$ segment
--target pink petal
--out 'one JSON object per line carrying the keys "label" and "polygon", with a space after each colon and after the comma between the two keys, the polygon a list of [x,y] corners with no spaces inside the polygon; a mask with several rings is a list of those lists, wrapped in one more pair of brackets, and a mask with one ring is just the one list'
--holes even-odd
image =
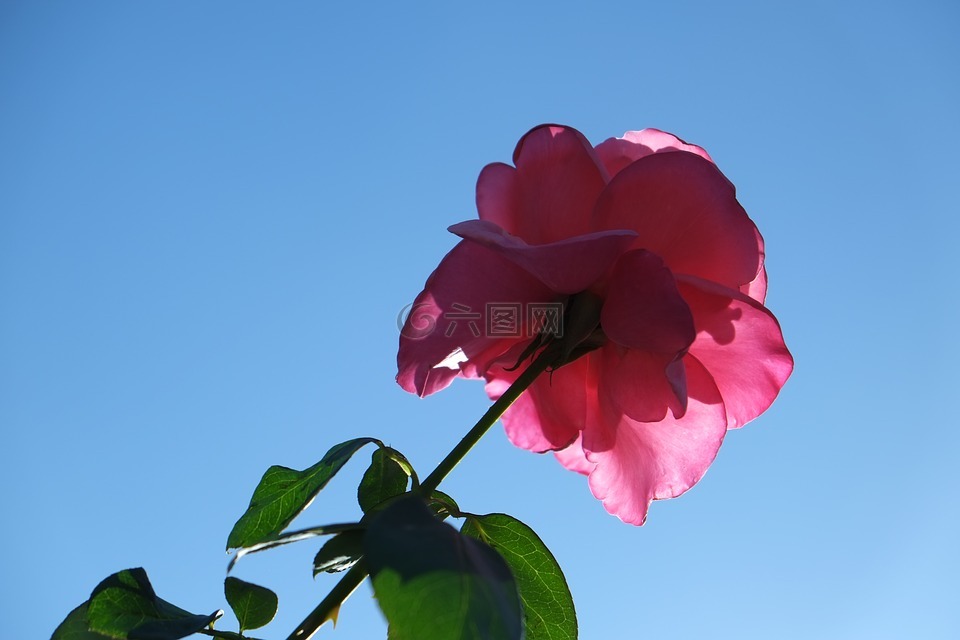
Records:
{"label": "pink petal", "polygon": [[554,291],[566,294],[572,294],[585,290],[604,275],[618,258],[635,240],[637,234],[633,231],[619,230],[597,232],[548,244],[530,245],[490,222],[482,220],[470,220],[448,227],[451,232],[465,239],[484,245],[536,277]]}
{"label": "pink petal", "polygon": [[608,337],[619,345],[653,353],[668,354],[672,357],[686,350],[693,341],[695,334],[692,317],[686,303],[679,293],[674,276],[659,257],[645,250],[634,250],[623,255],[617,263],[608,284],[606,298],[601,314],[601,326]]}
{"label": "pink petal", "polygon": [[554,452],[555,457],[565,468],[583,475],[588,475],[595,469],[596,465],[588,460],[582,448],[582,436],[578,435],[577,439],[567,447],[558,451]]}
{"label": "pink petal", "polygon": [[[424,396],[446,387],[459,374],[472,366],[475,375],[478,363],[482,367],[511,348],[519,341],[528,340],[521,306],[531,302],[557,302],[557,296],[538,280],[496,253],[474,242],[462,241],[445,257],[427,281],[424,290],[416,299],[401,333],[398,357],[398,382],[404,390]],[[502,333],[487,331],[487,303],[512,303],[521,305],[517,326],[520,336],[506,336]]]}
{"label": "pink petal", "polygon": [[688,274],[715,281],[735,289],[755,278],[760,269],[761,257],[754,225],[736,199],[734,188],[715,166],[692,153],[660,153],[647,156],[631,164],[615,176],[597,203],[595,229],[635,229],[639,234],[636,246],[658,254],[675,274]]}
{"label": "pink petal", "polygon": [[764,303],[767,290],[767,275],[765,267],[763,263],[765,256],[765,248],[763,238],[758,229],[754,227],[755,235],[759,250],[761,263],[760,270],[754,279],[750,282],[739,287],[740,291],[762,304]]}
{"label": "pink petal", "polygon": [[627,165],[643,157],[657,153],[684,151],[698,155],[708,161],[714,162],[708,153],[701,147],[687,143],[674,135],[652,128],[639,131],[627,131],[622,138],[610,138],[595,147],[597,154],[610,176],[614,176]]}
{"label": "pink petal", "polygon": [[520,223],[523,219],[523,215],[519,208],[520,199],[518,182],[515,168],[503,163],[492,163],[485,166],[479,175],[476,190],[476,203],[480,219],[495,224],[515,235],[521,233],[521,227]]}
{"label": "pink petal", "polygon": [[553,125],[543,125],[528,132],[519,142],[514,153],[515,170],[512,175],[503,164],[490,165],[482,171],[477,186],[477,205],[480,218],[493,223],[531,244],[542,244],[582,235],[590,231],[591,213],[597,198],[607,182],[607,175],[589,142],[575,129]]}
{"label": "pink petal", "polygon": [[[684,416],[688,399],[687,395],[685,369],[681,359],[673,354],[658,354],[621,347],[610,342],[599,351],[602,359],[601,376],[598,389],[603,402],[607,402],[619,412],[636,421],[643,422],[655,422],[663,420],[669,408],[675,418]],[[679,362],[680,367],[673,370],[674,384],[668,377],[667,370],[673,362]]]}
{"label": "pink petal", "polygon": [[[590,361],[591,355],[587,355],[551,372],[540,375],[527,391],[520,396],[503,415],[502,420],[509,438],[515,446],[536,452],[542,452],[567,448],[585,426],[587,419],[587,389],[596,387],[595,381],[591,383]],[[519,369],[513,372],[495,371],[490,374],[497,376],[488,382],[486,389],[492,400],[498,398],[520,373]]]}
{"label": "pink petal", "polygon": [[767,290],[767,275],[765,266],[761,266],[761,268],[755,279],[749,283],[740,286],[740,292],[750,297],[762,305],[764,303]]}
{"label": "pink petal", "polygon": [[690,305],[698,333],[689,353],[709,371],[721,393],[725,404],[729,428],[738,428],[758,416],[770,406],[792,371],[793,360],[784,343],[780,326],[772,313],[755,300],[743,294],[703,280],[689,277],[682,277],[679,284],[682,294]]}
{"label": "pink petal", "polygon": [[629,524],[643,525],[651,501],[679,496],[699,481],[717,454],[726,430],[725,414],[720,394],[706,370],[696,360],[685,358],[690,399],[686,415],[679,420],[668,416],[662,421],[653,423],[635,422],[600,401],[604,419],[583,432],[582,444],[588,460],[596,465],[589,477],[589,485],[594,495],[602,501],[606,510]]}

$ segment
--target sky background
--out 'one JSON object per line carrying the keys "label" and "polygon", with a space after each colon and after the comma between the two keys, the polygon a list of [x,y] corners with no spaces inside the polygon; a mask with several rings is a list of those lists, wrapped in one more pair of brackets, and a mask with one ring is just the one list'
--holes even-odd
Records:
{"label": "sky background", "polygon": [[[705,147],[738,188],[738,196],[767,239],[769,298],[798,365],[770,411],[728,439],[704,480],[682,498],[654,504],[644,528],[629,527],[605,512],[582,477],[509,444],[498,425],[442,486],[469,512],[509,512],[535,529],[558,558],[575,596],[582,638],[892,639],[960,637],[957,385],[957,288],[960,7],[955,2],[653,3],[461,3],[3,2],[0,6],[0,480],[3,491],[0,578],[0,638],[44,638],[108,573],[143,565],[160,596],[197,613],[224,608],[225,538],[270,464],[306,468],[337,442],[369,434],[390,442],[426,474],[489,405],[479,382],[460,381],[425,401],[406,394],[394,383],[398,315],[456,240],[445,227],[475,217],[474,182],[485,163],[509,160],[518,137],[542,121],[573,125],[595,143],[632,129],[659,127]],[[257,637],[283,638],[333,585],[336,577],[310,578],[317,542],[244,559],[234,574],[279,592],[280,614]],[[356,519],[355,488],[370,453],[362,451],[296,523],[305,526]],[[385,638],[385,626],[365,583],[317,638]]]}

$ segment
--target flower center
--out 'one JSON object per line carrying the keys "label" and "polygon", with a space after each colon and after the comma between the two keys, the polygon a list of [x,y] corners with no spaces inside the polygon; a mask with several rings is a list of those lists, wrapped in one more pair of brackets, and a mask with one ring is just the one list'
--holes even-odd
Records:
{"label": "flower center", "polygon": [[604,345],[607,339],[600,322],[603,299],[588,290],[570,296],[566,304],[564,317],[563,336],[555,338],[554,343],[558,345],[560,359],[552,368],[558,368]]}
{"label": "flower center", "polygon": [[604,345],[607,341],[607,337],[600,325],[600,316],[603,302],[601,298],[587,290],[568,297],[563,305],[564,313],[559,332],[555,327],[543,328],[520,355],[515,365],[507,370],[515,370],[527,359],[532,357],[543,348],[542,356],[552,359],[549,369],[554,370]]}

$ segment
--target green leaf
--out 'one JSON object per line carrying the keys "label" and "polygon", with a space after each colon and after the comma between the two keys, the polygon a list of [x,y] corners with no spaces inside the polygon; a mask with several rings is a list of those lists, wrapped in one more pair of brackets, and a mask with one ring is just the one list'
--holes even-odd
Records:
{"label": "green leaf", "polygon": [[87,618],[90,630],[111,638],[134,640],[176,640],[193,634],[206,627],[222,615],[222,610],[206,616],[193,614],[157,597],[144,570],[140,567],[115,573],[100,583],[94,590],[88,603]]}
{"label": "green leaf", "polygon": [[371,464],[364,474],[358,489],[358,501],[361,508],[365,513],[372,511],[376,506],[387,500],[405,492],[407,487],[408,473],[400,463],[393,457],[394,450],[385,447],[376,449],[372,455]]}
{"label": "green leaf", "polygon": [[53,634],[51,640],[104,640],[111,637],[89,630],[88,609],[89,602],[85,602],[75,608],[57,628]]}
{"label": "green leaf", "polygon": [[227,549],[246,547],[270,540],[286,528],[294,518],[306,508],[317,494],[351,457],[354,453],[367,444],[379,441],[372,438],[358,438],[337,445],[330,449],[320,462],[303,471],[298,471],[280,466],[272,466],[267,471],[256,488],[246,511],[237,522],[228,536]]}
{"label": "green leaf", "polygon": [[324,544],[315,556],[313,574],[315,576],[322,572],[334,573],[343,571],[350,568],[359,560],[363,553],[363,546],[364,530],[353,530],[341,533],[333,537]]}
{"label": "green leaf", "polygon": [[390,457],[398,464],[402,467],[407,476],[411,477],[413,482],[414,487],[419,486],[419,480],[415,471],[412,465],[404,455],[395,449],[388,447],[384,448],[389,451]]}
{"label": "green leaf", "polygon": [[267,541],[238,549],[228,566],[227,573],[231,572],[236,563],[243,557],[250,554],[264,551],[281,546],[298,542],[326,535],[333,535],[347,531],[361,530],[365,526],[360,523],[341,523],[315,527],[283,533]]}
{"label": "green leaf", "polygon": [[252,637],[233,632],[216,629],[211,629],[209,633],[204,633],[205,636],[214,638],[218,640],[258,640]]}
{"label": "green leaf", "polygon": [[460,513],[459,506],[453,498],[440,490],[434,489],[431,493],[428,503],[430,507],[437,515],[445,517],[452,516],[458,517]]}
{"label": "green leaf", "polygon": [[236,633],[227,631],[217,630],[213,630],[214,635],[210,636],[218,640],[255,640],[252,638]]}
{"label": "green leaf", "polygon": [[525,640],[576,640],[578,632],[574,603],[565,578],[555,558],[534,531],[518,520],[505,514],[490,514],[482,516],[469,516],[461,529],[462,534],[481,540],[500,553],[509,566],[516,580],[525,615]]}
{"label": "green leaf", "polygon": [[278,605],[278,597],[274,592],[267,588],[240,580],[234,577],[227,577],[224,583],[224,592],[228,603],[239,621],[241,633],[246,630],[263,627],[273,619],[277,611]]}
{"label": "green leaf", "polygon": [[515,582],[503,558],[487,545],[459,533],[452,527],[440,521],[419,497],[411,495],[399,498],[371,519],[364,541],[365,558],[371,572],[373,587],[380,606],[389,623],[389,639],[394,640],[520,640],[523,634],[520,603]]}

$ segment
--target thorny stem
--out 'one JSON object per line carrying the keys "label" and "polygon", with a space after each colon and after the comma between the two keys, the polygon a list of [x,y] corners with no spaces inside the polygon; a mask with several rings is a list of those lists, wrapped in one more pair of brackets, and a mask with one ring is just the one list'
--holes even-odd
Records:
{"label": "thorny stem", "polygon": [[[534,381],[539,375],[548,369],[560,359],[559,343],[551,343],[530,364],[517,379],[485,413],[476,424],[421,484],[419,490],[424,495],[429,495],[454,468],[509,407]],[[335,617],[341,605],[369,574],[367,568],[361,558],[343,577],[319,604],[286,640],[309,640],[324,622]]]}
{"label": "thorny stem", "polygon": [[335,619],[341,605],[346,600],[368,575],[368,571],[362,557],[341,579],[319,604],[304,620],[293,633],[289,635],[287,640],[306,640],[312,637],[323,623],[328,620]]}

